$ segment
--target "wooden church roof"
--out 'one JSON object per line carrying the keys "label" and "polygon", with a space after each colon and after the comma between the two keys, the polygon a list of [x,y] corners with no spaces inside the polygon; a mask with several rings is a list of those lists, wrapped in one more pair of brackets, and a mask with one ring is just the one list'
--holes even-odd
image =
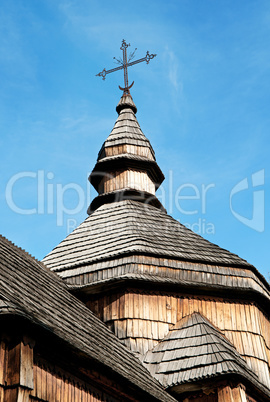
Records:
{"label": "wooden church roof", "polygon": [[136,117],[137,109],[130,94],[124,94],[121,98],[116,108],[119,115],[113,128],[110,134],[102,146],[99,152],[96,164],[89,178],[90,182],[99,193],[98,186],[103,176],[108,172],[133,168],[140,170],[146,169],[149,175],[151,175],[157,189],[164,179],[164,176],[156,162],[154,151],[149,141],[142,131]]}
{"label": "wooden church roof", "polygon": [[160,256],[188,261],[210,263],[220,265],[227,265],[249,267],[248,263],[236,255],[215,245],[189,229],[158,208],[132,200],[126,200],[103,205],[92,214],[42,260],[50,269],[58,271],[92,263],[96,261],[105,260],[122,255],[141,253],[147,255]]}
{"label": "wooden church roof", "polygon": [[40,327],[47,330],[65,343],[76,349],[79,353],[101,364],[118,375],[125,381],[129,382],[145,392],[150,400],[175,401],[172,397],[164,391],[160,384],[151,375],[130,350],[124,346],[114,334],[81,302],[77,298],[70,294],[64,282],[42,264],[14,245],[5,238],[0,235],[0,317],[9,316],[16,316],[21,317]]}
{"label": "wooden church roof", "polygon": [[[44,258],[43,262],[52,270],[58,273],[73,288],[88,287],[88,291],[92,292],[91,287],[96,288],[103,286],[110,282],[125,281],[142,281],[170,285],[201,288],[210,288],[225,292],[238,290],[238,297],[242,293],[253,292],[253,298],[263,297],[268,306],[270,297],[269,285],[254,267],[236,255],[208,241],[192,231],[156,207],[132,200],[125,200],[102,205],[81,224]],[[154,270],[150,267],[156,266]]]}
{"label": "wooden church roof", "polygon": [[128,145],[140,146],[145,148],[144,152],[150,159],[155,160],[155,154],[153,149],[149,141],[142,131],[138,122],[136,116],[137,109],[130,94],[122,96],[116,108],[119,115],[112,130],[110,134],[102,146],[98,156],[98,161],[106,156],[105,149],[113,146]]}
{"label": "wooden church roof", "polygon": [[[52,270],[56,272],[73,287],[91,286],[116,280],[138,280],[200,286],[216,286],[220,288],[248,289],[267,298],[268,302],[270,297],[269,285],[256,269],[242,258],[208,241],[192,231],[168,215],[155,196],[130,185],[128,181],[124,185],[118,175],[121,170],[125,173],[142,171],[144,175],[143,180],[148,180],[156,189],[163,180],[163,175],[155,160],[154,152],[150,143],[141,130],[135,115],[137,109],[130,94],[124,94],[117,107],[119,115],[112,131],[100,150],[97,162],[89,179],[99,193],[90,206],[90,216],[82,223],[42,260]],[[146,265],[142,260],[143,256],[148,258],[148,266],[155,265],[154,273],[147,269],[138,271],[138,263]],[[102,185],[107,179],[118,183],[119,187],[105,191]],[[140,177],[138,172],[138,181],[140,186]]]}
{"label": "wooden church roof", "polygon": [[155,378],[159,379],[162,384],[169,388],[173,388],[182,386],[207,379],[217,378],[225,375],[229,375],[241,377],[249,381],[255,386],[270,396],[270,391],[259,381],[257,376],[248,366],[246,362],[224,335],[203,316],[199,313],[194,313],[185,317],[172,327],[168,335],[157,344],[152,350],[148,351],[144,357],[143,362]]}

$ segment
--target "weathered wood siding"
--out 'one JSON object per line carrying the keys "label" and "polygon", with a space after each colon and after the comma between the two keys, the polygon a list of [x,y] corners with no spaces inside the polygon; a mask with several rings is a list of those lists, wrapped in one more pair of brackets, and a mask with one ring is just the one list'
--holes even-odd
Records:
{"label": "weathered wood siding", "polygon": [[182,318],[195,312],[201,313],[223,332],[244,358],[265,385],[270,387],[269,369],[270,353],[270,326],[269,319],[255,304],[223,299],[187,296],[180,296],[176,294],[166,294],[159,292],[139,292],[131,289],[125,292],[109,295],[105,295],[87,303],[88,307],[96,313],[115,333],[121,339],[134,351],[144,354],[147,350],[151,349],[169,332],[169,328]]}
{"label": "weathered wood siding", "polygon": [[101,181],[98,188],[98,193],[107,193],[118,190],[123,189],[129,188],[148,192],[154,195],[155,193],[155,186],[153,182],[149,177],[146,172],[130,170],[123,171],[116,171],[108,172]]}
{"label": "weathered wood siding", "polygon": [[244,387],[240,386],[232,388],[232,387],[228,385],[224,387],[223,387],[218,390],[218,402],[247,402],[246,392],[245,391]]}
{"label": "weathered wood siding", "polygon": [[55,371],[43,365],[39,364],[40,365],[34,364],[34,388],[30,394],[30,399],[41,401],[60,402],[66,401],[75,402],[98,402],[100,401],[117,402],[117,400],[111,397],[102,391],[96,389],[65,372],[60,370]]}
{"label": "weathered wood siding", "polygon": [[141,146],[129,144],[123,144],[121,145],[111,146],[107,146],[107,147],[103,149],[99,157],[101,159],[108,156],[112,156],[126,154],[131,154],[146,157],[150,159],[151,160],[156,160],[153,156],[153,152],[151,150],[148,146]]}
{"label": "weathered wood siding", "polygon": [[28,344],[21,342],[13,344],[9,344],[2,339],[0,346],[0,401],[3,402],[18,402],[16,401],[28,402],[30,390],[33,388],[33,348]]}
{"label": "weathered wood siding", "polygon": [[182,401],[185,402],[219,402],[218,396],[217,393],[212,393],[208,395],[202,394],[201,394],[197,396],[193,396],[189,398],[186,398]]}
{"label": "weathered wood siding", "polygon": [[[35,351],[32,346],[23,342],[20,342],[13,345],[5,341],[1,341],[0,346],[0,402],[28,402],[32,401],[53,402],[97,402],[101,401],[114,402],[118,402],[122,399],[117,399],[107,394],[103,389],[98,389],[91,379],[87,383],[76,377],[64,370],[47,363],[43,358],[42,362],[35,358]],[[112,386],[117,389],[117,384],[113,384],[110,380],[104,377],[108,387]],[[93,373],[98,378],[104,378],[98,373]]]}

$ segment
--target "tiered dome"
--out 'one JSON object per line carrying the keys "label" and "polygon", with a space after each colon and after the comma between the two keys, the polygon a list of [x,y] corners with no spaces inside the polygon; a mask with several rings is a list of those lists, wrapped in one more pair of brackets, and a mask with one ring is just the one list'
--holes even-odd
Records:
{"label": "tiered dome", "polygon": [[[178,285],[201,289],[211,287],[212,291],[222,293],[233,292],[236,286],[240,295],[247,288],[260,298],[267,299],[269,294],[266,282],[254,267],[246,261],[206,240],[169,216],[155,195],[155,191],[165,179],[156,161],[153,148],[141,129],[136,117],[137,109],[130,94],[123,94],[117,106],[118,118],[110,134],[101,147],[95,166],[88,179],[99,193],[88,209],[89,217],[83,222],[54,249],[43,260],[49,268],[55,271],[74,288],[83,288],[89,292],[96,287],[100,287],[101,283],[105,286],[112,281],[117,282],[133,280],[141,280]],[[116,270],[111,267],[116,265],[120,268]],[[166,269],[166,278],[163,276]],[[154,265],[155,269],[150,268]]]}
{"label": "tiered dome", "polygon": [[155,192],[165,178],[156,161],[154,151],[149,141],[144,135],[136,118],[137,109],[130,94],[124,94],[121,98],[116,108],[119,115],[117,120],[109,136],[102,146],[98,156],[97,162],[89,178],[90,182],[98,192],[99,196],[93,201],[88,211],[89,214],[102,204],[111,202],[115,199],[119,200],[128,199],[134,199],[142,202],[146,201],[150,204],[162,209],[161,205],[155,196]]}

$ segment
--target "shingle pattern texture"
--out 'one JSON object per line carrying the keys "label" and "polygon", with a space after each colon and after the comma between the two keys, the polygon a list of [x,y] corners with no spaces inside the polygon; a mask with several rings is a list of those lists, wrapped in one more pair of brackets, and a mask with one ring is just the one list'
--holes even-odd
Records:
{"label": "shingle pattern texture", "polygon": [[246,261],[208,241],[193,232],[164,212],[150,205],[130,200],[126,200],[102,205],[42,260],[51,270],[61,270],[118,257],[121,255],[141,253],[146,255],[161,256],[189,261],[199,261],[212,264],[250,266]]}
{"label": "shingle pattern texture", "polygon": [[208,378],[231,374],[237,374],[248,379],[253,383],[258,384],[258,378],[248,366],[246,362],[222,333],[215,327],[204,317],[198,313],[194,313],[184,318],[176,324],[162,341],[144,356],[143,362],[153,375],[166,387],[171,387]]}
{"label": "shingle pattern texture", "polygon": [[[154,267],[147,265],[142,267],[143,259],[139,258],[127,257],[120,260],[113,260],[62,271],[57,274],[63,278],[71,289],[76,289],[87,288],[87,292],[94,292],[99,288],[121,283],[125,282],[126,287],[129,283],[139,282],[155,284],[162,286],[167,285],[175,287],[176,285],[182,291],[186,288],[196,287],[203,290],[211,288],[219,292],[224,291],[227,293],[230,289],[234,294],[237,289],[238,294],[248,291],[252,291],[265,297],[265,301],[269,303],[270,297],[270,292],[259,279],[256,274],[249,270],[241,269],[241,274],[239,277],[235,276],[235,269],[228,267],[213,266],[201,264],[194,264],[191,270],[187,270],[186,262],[182,263],[177,269],[172,268],[159,272],[159,266]],[[78,281],[78,275],[83,275],[83,280]],[[171,267],[174,267],[175,261],[170,260]],[[130,260],[138,260],[130,264]]]}
{"label": "shingle pattern texture", "polygon": [[[155,154],[153,149],[149,141],[144,134],[141,129],[133,109],[129,106],[131,102],[135,106],[132,99],[130,95],[124,98],[122,105],[123,109],[121,110],[113,128],[110,134],[104,143],[99,153],[98,160],[105,157],[101,155],[105,147],[113,147],[121,145],[132,145],[144,147],[148,148],[151,152],[152,160],[155,160]],[[123,98],[122,96],[120,103]]]}
{"label": "shingle pattern texture", "polygon": [[70,294],[64,282],[55,274],[39,262],[1,236],[0,237],[0,315],[7,314],[22,316],[33,323],[46,329],[90,359],[94,359],[122,377],[123,381],[129,381],[140,388],[160,401],[174,401],[174,399],[165,392],[157,381],[153,379],[148,371],[140,362],[98,318],[81,302],[77,298]]}

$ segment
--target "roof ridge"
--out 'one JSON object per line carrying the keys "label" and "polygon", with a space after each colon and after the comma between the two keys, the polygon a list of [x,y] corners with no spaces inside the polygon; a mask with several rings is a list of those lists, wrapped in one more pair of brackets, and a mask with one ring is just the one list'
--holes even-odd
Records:
{"label": "roof ridge", "polygon": [[0,234],[0,238],[11,245],[12,246],[13,246],[20,251],[21,251],[31,258],[32,260],[33,258],[36,262],[40,263],[40,262],[36,257],[32,255],[27,251],[10,240],[4,236],[5,235]]}
{"label": "roof ridge", "polygon": [[[8,246],[12,248],[12,250],[19,254],[20,258],[27,258],[30,262],[34,261],[39,267],[45,269],[47,273],[57,280],[59,284],[67,289],[67,286],[65,282],[54,272],[41,261],[36,258],[22,248],[17,245],[13,242],[1,234],[0,235],[0,247],[1,245],[1,240],[3,240]],[[1,251],[1,246],[0,248],[0,253]]]}

